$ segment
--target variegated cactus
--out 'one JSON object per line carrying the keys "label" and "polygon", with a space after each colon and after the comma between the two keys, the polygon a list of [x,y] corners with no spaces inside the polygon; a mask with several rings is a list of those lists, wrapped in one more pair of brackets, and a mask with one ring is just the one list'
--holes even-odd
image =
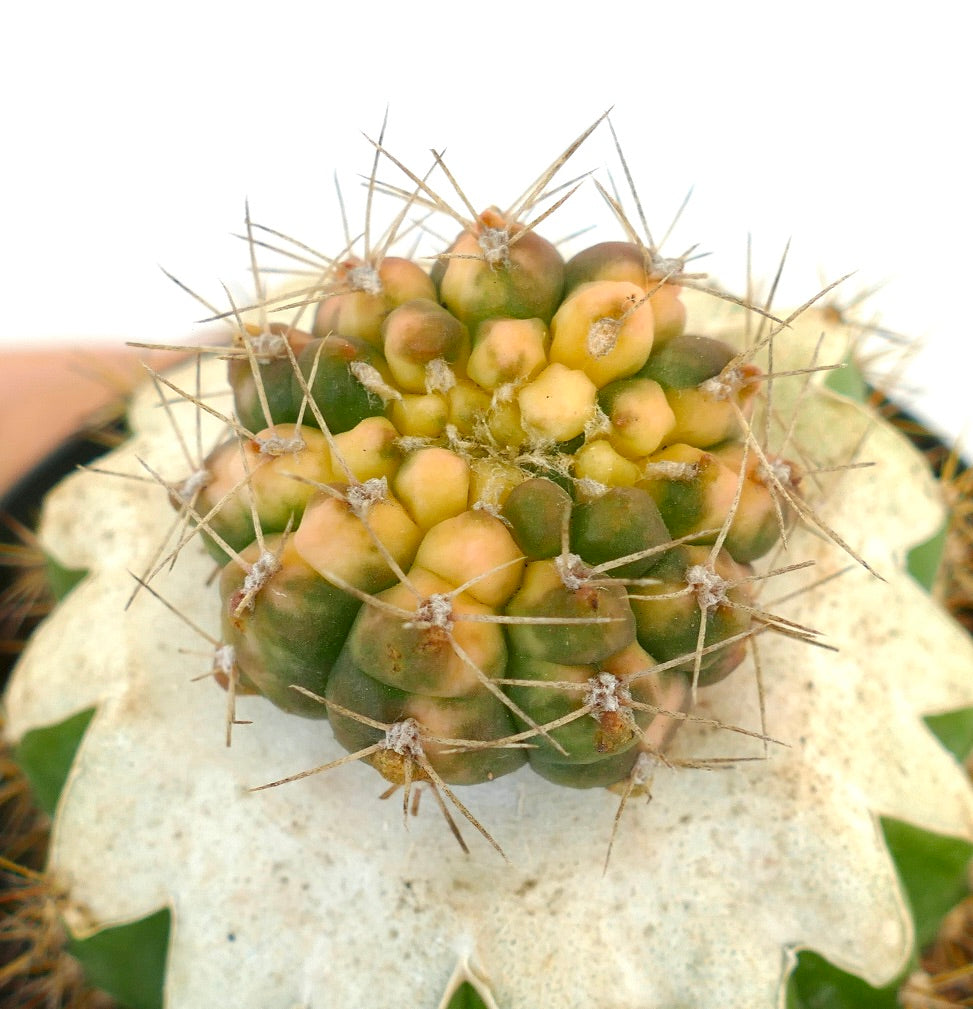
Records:
{"label": "variegated cactus", "polygon": [[[930,478],[903,440],[864,409],[826,390],[824,378],[854,350],[855,331],[823,313],[816,297],[794,313],[734,299],[658,251],[605,193],[629,240],[597,243],[567,258],[537,227],[559,159],[514,207],[466,216],[417,174],[386,238],[357,257],[350,249],[273,297],[255,267],[256,304],[229,312],[231,342],[149,388],[135,404],[131,444],[51,496],[44,539],[60,562],[92,572],[37,636],[6,699],[13,736],[92,704],[98,709],[61,802],[51,865],[67,884],[67,921],[81,932],[170,903],[176,915],[165,996],[170,1009],[193,1009],[226,1000],[245,1007],[443,1005],[464,979],[498,1009],[778,1005],[795,948],[808,944],[875,981],[895,974],[909,947],[908,925],[894,875],[870,819],[880,811],[959,835],[970,832],[973,792],[919,720],[919,713],[973,702],[970,645],[905,576],[904,552],[943,521]],[[458,238],[426,261],[391,254],[415,208],[444,212],[462,225]],[[408,832],[376,796],[402,789]],[[189,681],[209,672],[224,692]],[[466,844],[464,817],[484,843]]]}

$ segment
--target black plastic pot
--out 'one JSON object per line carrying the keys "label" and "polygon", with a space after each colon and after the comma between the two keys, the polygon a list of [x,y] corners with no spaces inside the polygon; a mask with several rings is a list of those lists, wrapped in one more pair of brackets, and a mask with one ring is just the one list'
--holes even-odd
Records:
{"label": "black plastic pot", "polygon": [[[76,468],[90,463],[108,451],[105,434],[122,434],[123,428],[119,427],[94,433],[82,431],[69,438],[35,467],[19,479],[0,499],[0,517],[7,517],[32,530],[36,527],[42,501],[48,492]],[[0,648],[0,693],[7,682],[17,657],[16,652]],[[0,565],[0,612],[5,597],[18,575],[17,568]],[[13,529],[5,523],[0,523],[0,543],[15,544],[19,541]],[[28,619],[19,631],[20,640],[26,640],[37,620]]]}

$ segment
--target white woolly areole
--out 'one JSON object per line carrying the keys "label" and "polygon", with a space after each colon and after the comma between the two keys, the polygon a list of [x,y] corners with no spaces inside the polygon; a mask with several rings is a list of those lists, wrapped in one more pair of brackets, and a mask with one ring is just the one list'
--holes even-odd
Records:
{"label": "white woolly areole", "polygon": [[353,513],[359,518],[364,520],[373,505],[388,500],[388,482],[386,476],[370,478],[366,481],[349,485],[344,495]]}
{"label": "white woolly areole", "polygon": [[299,435],[284,437],[276,434],[255,438],[260,454],[271,456],[279,456],[287,454],[295,454],[303,450],[307,445]]}
{"label": "white woolly areole", "polygon": [[492,500],[479,499],[474,502],[472,506],[472,510],[477,511],[482,511],[495,517],[502,519],[501,508],[499,501],[499,497]]}
{"label": "white woolly areole", "polygon": [[689,481],[695,478],[699,473],[700,468],[697,463],[662,460],[645,464],[643,468],[643,475],[647,478],[658,478],[681,481]]}
{"label": "white woolly areole", "polygon": [[718,375],[706,380],[699,385],[698,389],[711,399],[722,401],[733,398],[750,380],[739,367],[726,368]]}
{"label": "white woolly areole", "polygon": [[609,486],[592,478],[585,477],[575,481],[575,486],[582,498],[588,500],[604,496],[610,490]]}
{"label": "white woolly areole", "polygon": [[606,671],[603,671],[587,680],[588,688],[584,695],[584,704],[593,706],[591,714],[596,717],[605,713],[618,711],[623,707],[628,708],[632,699],[630,690],[620,678]]}
{"label": "white woolly areole", "polygon": [[226,644],[220,646],[215,649],[213,657],[213,671],[219,673],[229,676],[233,674],[236,663],[236,649],[231,645]]}
{"label": "white woolly areole", "polygon": [[693,565],[686,570],[686,581],[695,594],[701,608],[707,610],[727,602],[727,596],[728,582],[707,565]]}
{"label": "white woolly areole", "polygon": [[353,361],[348,366],[351,373],[368,392],[374,394],[385,404],[396,401],[401,401],[403,397],[400,391],[385,382],[380,373],[373,365],[363,361]]}
{"label": "white woolly areole", "polygon": [[[872,428],[862,455],[878,465],[830,479],[826,520],[869,556],[886,583],[856,569],[830,581],[827,592],[800,590],[849,566],[847,556],[816,533],[793,530],[788,555],[816,566],[775,578],[768,598],[789,597],[780,615],[826,632],[837,654],[768,633],[760,638],[767,730],[791,745],[717,774],[677,767],[654,782],[652,804],[627,803],[606,875],[600,875],[619,798],[605,791],[558,788],[528,770],[456,792],[505,849],[510,866],[464,825],[471,855],[455,847],[434,804],[425,802],[404,833],[400,806],[375,799],[385,787],[372,768],[359,763],[255,794],[249,788],[344,755],[323,722],[286,715],[258,697],[237,697],[238,717],[253,720],[225,747],[225,694],[209,681],[191,682],[210,665],[194,632],[144,591],[127,611],[132,571],[151,565],[173,513],[161,488],[86,471],[68,479],[46,502],[42,541],[60,563],[92,571],[30,640],[5,697],[6,731],[12,740],[91,706],[97,707],[58,806],[48,867],[64,885],[63,916],[81,935],[168,907],[174,915],[165,994],[166,1009],[212,1009],[234,991],[240,1009],[294,1009],[295,1005],[367,1009],[380,1005],[437,1006],[460,965],[471,960],[501,1009],[589,1009],[611,999],[612,1009],[707,1005],[730,1009],[777,1009],[798,948],[811,948],[876,985],[887,984],[906,963],[912,938],[901,888],[874,818],[894,816],[930,830],[973,839],[973,796],[964,770],[931,735],[920,715],[973,705],[973,644],[904,572],[904,553],[939,529],[944,514],[926,466],[904,438],[880,424]],[[805,398],[798,433],[820,466],[841,463],[855,449],[875,418],[859,407],[815,390]],[[151,389],[132,411],[135,440],[106,461],[113,470],[141,474],[140,456],[162,474],[179,474],[186,462]],[[158,585],[167,600],[217,637],[221,608],[216,592],[204,589],[213,561],[193,543]],[[774,363],[780,371],[809,366],[820,331],[830,334],[819,361],[842,361],[849,336],[812,309],[778,337]],[[757,730],[761,704],[749,662],[723,682],[701,691],[702,714]],[[689,723],[676,738],[671,760],[763,755],[759,742]],[[743,333],[742,312],[706,302],[706,333]],[[793,398],[775,381],[775,403],[785,424]],[[193,436],[197,410],[176,403],[187,436]],[[225,363],[204,364],[206,388],[216,388]],[[204,415],[204,439],[218,439],[222,423]],[[172,377],[186,388],[194,381],[192,368]]]}
{"label": "white woolly areole", "polygon": [[253,608],[253,597],[263,588],[266,583],[280,568],[279,560],[272,552],[264,551],[252,565],[243,582],[242,589],[243,594],[248,600],[248,608]]}
{"label": "white woolly areole", "polygon": [[443,594],[435,593],[424,599],[417,606],[414,618],[404,624],[405,627],[418,627],[422,628],[435,627],[448,631],[453,627],[453,605],[450,597]]}
{"label": "white woolly areole", "polygon": [[287,341],[284,335],[265,330],[254,336],[246,335],[244,338],[258,364],[264,365],[287,356]]}
{"label": "white woolly areole", "polygon": [[660,277],[680,274],[684,269],[687,261],[682,257],[664,257],[659,254],[657,250],[653,249],[649,253],[649,260],[653,277]]}
{"label": "white woolly areole", "polygon": [[494,389],[491,400],[491,406],[497,406],[511,402],[514,398],[517,392],[518,388],[522,385],[524,380],[518,380],[501,384]]}
{"label": "white woolly areole", "polygon": [[207,469],[199,469],[194,472],[172,491],[179,500],[185,503],[191,501],[197,493],[201,491],[213,481],[213,475]]}
{"label": "white woolly areole", "polygon": [[411,717],[400,721],[392,723],[387,730],[382,744],[383,748],[404,756],[417,757],[422,754],[421,732],[418,722]]}
{"label": "white woolly areole", "polygon": [[435,439],[427,436],[401,436],[393,441],[394,443],[403,453],[408,454],[423,448],[436,444]]}
{"label": "white woolly areole", "polygon": [[591,441],[601,435],[607,435],[611,433],[613,429],[611,420],[605,412],[596,404],[595,409],[590,419],[585,423],[584,433],[586,442]]}
{"label": "white woolly areole", "polygon": [[456,375],[449,363],[443,358],[436,358],[425,365],[425,387],[427,393],[448,393],[456,384]]}
{"label": "white woolly areole", "polygon": [[564,587],[571,591],[576,591],[585,585],[590,578],[592,572],[579,555],[571,553],[562,553],[555,558],[555,567]]}
{"label": "white woolly areole", "polygon": [[463,454],[475,452],[479,447],[477,443],[469,439],[464,437],[456,425],[447,422],[444,429],[444,434],[447,440],[448,447],[453,451]]}
{"label": "white woolly areole", "polygon": [[756,469],[756,479],[762,484],[772,486],[780,485],[786,488],[793,486],[795,473],[793,465],[784,459],[770,458],[766,462],[760,461]]}
{"label": "white woolly areole", "polygon": [[478,239],[478,244],[487,263],[492,266],[509,264],[509,251],[510,237],[509,230],[505,228],[484,228]]}
{"label": "white woolly areole", "polygon": [[633,767],[629,775],[629,779],[634,786],[643,786],[648,783],[661,762],[658,757],[646,751],[639,754]]}
{"label": "white woolly areole", "polygon": [[605,356],[613,350],[617,344],[620,328],[620,324],[618,320],[609,317],[605,317],[594,321],[590,324],[587,335],[586,348],[589,354],[596,359]]}
{"label": "white woolly areole", "polygon": [[384,290],[378,270],[369,263],[363,263],[349,270],[347,274],[348,281],[352,290],[364,292],[373,295],[380,295]]}

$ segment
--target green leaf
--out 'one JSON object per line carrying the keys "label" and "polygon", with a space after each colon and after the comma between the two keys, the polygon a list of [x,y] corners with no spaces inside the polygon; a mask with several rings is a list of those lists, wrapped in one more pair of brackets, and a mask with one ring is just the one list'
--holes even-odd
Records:
{"label": "green leaf", "polygon": [[59,798],[82,738],[94,713],[94,709],[87,709],[55,725],[29,731],[22,738],[15,751],[15,759],[27,775],[38,804],[49,816],[53,816]]}
{"label": "green leaf", "polygon": [[940,567],[946,545],[948,526],[948,519],[942,526],[931,538],[911,549],[907,555],[907,569],[911,576],[927,591],[931,591]]}
{"label": "green leaf", "polygon": [[480,996],[469,983],[464,982],[457,990],[445,1009],[486,1009],[485,1004]]}
{"label": "green leaf", "polygon": [[899,1009],[898,996],[899,980],[880,989],[874,988],[858,977],[847,973],[836,967],[819,955],[809,951],[801,951],[798,958],[798,965],[788,982],[787,997],[787,1009]]}
{"label": "green leaf", "polygon": [[924,720],[929,728],[945,747],[960,763],[964,762],[973,750],[973,706],[941,714],[925,716]]}
{"label": "green leaf", "polygon": [[896,865],[911,908],[915,927],[917,948],[921,949],[932,941],[945,914],[967,895],[966,870],[973,853],[973,844],[959,839],[930,833],[898,820],[883,817],[882,825],[885,838]]}
{"label": "green leaf", "polygon": [[[162,910],[136,922],[104,930],[84,940],[69,939],[69,952],[79,960],[90,983],[112,995],[126,1009],[161,1009],[171,912]],[[52,816],[83,736],[94,713],[94,709],[87,709],[55,725],[33,730],[25,734],[16,748],[15,758],[27,775],[39,807]]]}
{"label": "green leaf", "polygon": [[71,939],[68,944],[69,952],[80,961],[90,984],[108,993],[127,1009],[162,1009],[163,993],[171,913],[167,908],[138,921],[104,930],[84,940]]}
{"label": "green leaf", "polygon": [[68,594],[88,573],[88,569],[74,569],[65,567],[55,560],[52,556],[45,554],[45,575],[48,586],[57,601],[62,601]]}
{"label": "green leaf", "polygon": [[849,353],[842,363],[842,367],[832,370],[828,373],[824,383],[827,388],[836,393],[856,402],[863,403],[867,401],[869,393],[867,384],[862,373]]}
{"label": "green leaf", "polygon": [[[973,845],[965,841],[928,832],[898,820],[883,817],[882,824],[885,839],[897,869],[911,910],[916,936],[916,951],[920,950],[933,941],[944,915],[967,895],[966,875],[967,865],[973,855]],[[816,953],[802,950],[788,984],[786,1009],[898,1009],[898,991],[905,974],[881,989],[875,989],[861,979],[838,968]],[[912,970],[911,963],[904,974]]]}

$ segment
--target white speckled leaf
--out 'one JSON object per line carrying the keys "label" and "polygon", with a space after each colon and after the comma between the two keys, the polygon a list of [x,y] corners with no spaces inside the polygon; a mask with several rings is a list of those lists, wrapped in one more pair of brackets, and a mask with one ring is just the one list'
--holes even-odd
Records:
{"label": "white speckled leaf", "polygon": [[[920,715],[973,704],[973,650],[966,635],[940,612],[903,571],[905,552],[938,528],[943,516],[930,475],[906,441],[856,406],[818,392],[802,405],[801,438],[819,461],[844,461],[870,428],[861,456],[877,463],[831,482],[826,518],[888,581],[880,581],[857,567],[820,589],[772,606],[773,600],[850,564],[847,555],[806,530],[794,534],[780,564],[813,557],[817,567],[767,582],[762,600],[777,612],[822,631],[837,653],[766,633],[759,641],[769,733],[785,742],[764,759],[717,771],[670,769],[656,774],[652,802],[629,801],[607,873],[601,871],[618,799],[609,792],[557,789],[526,769],[489,785],[457,791],[508,852],[509,867],[477,836],[469,858],[460,852],[428,797],[405,833],[398,801],[378,802],[384,783],[361,763],[258,794],[246,789],[341,755],[327,725],[286,716],[258,698],[242,698],[237,714],[254,722],[236,731],[232,749],[223,747],[224,694],[209,681],[191,682],[210,667],[205,642],[144,591],[127,614],[122,607],[173,515],[158,486],[90,473],[72,477],[51,497],[43,537],[62,562],[94,571],[31,641],[6,699],[12,735],[98,705],[60,804],[50,864],[70,887],[69,920],[81,932],[140,916],[169,903],[175,915],[166,994],[168,1009],[332,1007],[342,1009],[397,1005],[436,1009],[450,978],[475,971],[503,1009],[671,1009],[709,1005],[730,1009],[778,1006],[795,949],[807,946],[877,985],[901,970],[911,945],[910,924],[875,817],[892,815],[932,830],[973,838],[973,795],[959,767],[924,727]],[[104,465],[140,474],[139,455],[170,479],[186,475],[165,414],[148,395],[134,414],[138,437]],[[216,634],[216,592],[200,590],[212,566],[195,543],[158,584],[168,601]],[[751,728],[760,727],[756,687],[749,666],[703,694],[702,712]],[[676,739],[677,757],[761,755],[759,741],[691,724]],[[779,369],[806,363],[824,317],[809,312],[775,357]],[[842,357],[844,334],[829,338],[826,360]],[[221,362],[205,370],[209,384],[221,383]],[[789,409],[781,382],[776,406]]]}

